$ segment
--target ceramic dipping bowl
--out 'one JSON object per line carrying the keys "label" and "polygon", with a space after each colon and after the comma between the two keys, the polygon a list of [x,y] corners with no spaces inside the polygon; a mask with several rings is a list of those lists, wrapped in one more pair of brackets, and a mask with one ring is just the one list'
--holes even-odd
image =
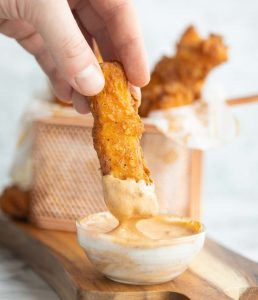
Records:
{"label": "ceramic dipping bowl", "polygon": [[[147,241],[146,240],[130,239],[119,236],[113,236],[108,233],[118,225],[118,221],[108,212],[103,212],[90,215],[77,221],[77,235],[79,243],[84,250],[88,258],[98,271],[107,277],[115,281],[128,284],[145,285],[156,284],[166,282],[175,278],[184,272],[203,246],[205,238],[205,228],[200,222],[185,218],[178,217],[170,215],[165,216],[168,222],[176,223],[180,227],[181,225],[191,230],[189,235],[183,236],[171,236],[166,239],[160,239],[154,236]],[[137,223],[138,229],[148,236],[148,218]]]}

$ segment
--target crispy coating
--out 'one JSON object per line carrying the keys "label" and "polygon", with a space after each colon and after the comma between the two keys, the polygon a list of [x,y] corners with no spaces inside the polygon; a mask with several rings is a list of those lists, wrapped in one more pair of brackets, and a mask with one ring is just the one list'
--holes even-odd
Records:
{"label": "crispy coating", "polygon": [[138,181],[142,179],[148,184],[152,183],[149,174],[150,174],[145,164],[140,144],[140,140],[143,130],[143,125],[137,111],[137,100],[132,97],[128,87],[128,83],[121,65],[116,62],[104,62],[101,66],[105,79],[105,86],[101,93],[96,96],[91,97],[91,110],[94,118],[93,137],[94,146],[99,158],[101,169],[103,175],[111,175],[122,180],[129,179],[134,179]]}
{"label": "crispy coating", "polygon": [[227,49],[223,42],[222,36],[212,34],[206,39],[201,38],[195,28],[191,26],[186,30],[177,46],[176,56],[170,57],[164,56],[157,64],[152,74],[150,84],[142,89],[142,104],[139,110],[139,114],[143,117],[146,117],[150,111],[158,109],[164,109],[189,104],[198,99],[200,96],[204,82],[207,76],[212,69],[227,60]]}
{"label": "crispy coating", "polygon": [[21,189],[16,186],[12,186],[6,188],[3,193],[0,197],[0,207],[3,212],[9,216],[18,219],[27,219],[29,215],[30,197],[30,192],[26,191],[22,191]]}

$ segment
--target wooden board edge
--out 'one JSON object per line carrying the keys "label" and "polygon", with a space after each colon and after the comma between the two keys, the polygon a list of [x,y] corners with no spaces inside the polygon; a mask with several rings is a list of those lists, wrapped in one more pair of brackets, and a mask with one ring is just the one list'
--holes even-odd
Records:
{"label": "wooden board edge", "polygon": [[[48,235],[50,231],[38,229],[29,224],[21,223],[17,223],[5,218],[0,220],[0,241],[15,253],[29,263],[39,275],[47,281],[56,291],[63,300],[103,300],[107,299],[111,300],[115,299],[124,300],[141,300],[145,299],[158,300],[176,299],[184,300],[188,299],[195,300],[209,299],[214,300],[221,299],[231,299],[220,289],[213,285],[212,281],[207,281],[198,274],[191,271],[185,273],[186,278],[189,282],[191,289],[184,286],[179,281],[174,284],[161,286],[156,290],[150,290],[145,287],[141,290],[114,290],[107,288],[106,291],[99,291],[96,289],[84,289],[80,288],[81,284],[78,281],[77,284],[73,283],[73,275],[69,275],[69,268],[67,268],[68,259],[63,254],[59,255],[52,246],[45,242],[44,234]],[[242,291],[244,296],[241,299],[250,299],[245,297],[251,294],[257,296],[257,284],[258,264],[247,259],[213,242],[208,239],[205,246],[206,250],[220,261],[233,270],[239,270],[240,274],[248,279],[250,286]],[[53,235],[51,233],[52,238],[56,239],[58,232]],[[80,272],[80,277],[84,274]],[[204,288],[199,288],[202,284]],[[59,233],[63,236],[64,233]]]}
{"label": "wooden board edge", "polygon": [[[48,283],[57,293],[62,299],[67,300],[77,300],[77,294],[78,292],[76,287],[71,282],[69,275],[59,260],[54,253],[49,250],[46,246],[42,247],[42,243],[38,240],[34,239],[28,234],[23,230],[17,226],[14,222],[6,220],[7,217],[0,215],[0,243],[11,251],[20,258],[27,262],[32,268],[38,274],[42,277],[44,281]],[[53,262],[53,266],[56,266],[50,271],[45,268],[49,263],[49,262]],[[31,244],[30,245],[30,251],[28,251],[27,243]],[[41,253],[40,259],[39,257],[39,253]],[[44,262],[48,262],[47,264]]]}
{"label": "wooden board edge", "polygon": [[[108,299],[131,300],[142,300],[149,296],[153,300],[165,300],[169,299],[170,295],[178,295],[181,297],[185,296],[173,291],[164,290],[158,291],[147,291],[144,289],[136,291],[106,291],[104,292],[96,290],[85,290],[76,285],[65,266],[61,258],[46,244],[40,240],[28,231],[26,229],[29,224],[25,222],[16,222],[1,214],[0,215],[0,243],[20,258],[30,265],[30,267],[48,284],[49,284],[62,300],[104,300]],[[49,266],[53,266],[50,271]],[[41,230],[38,227],[37,230]]]}

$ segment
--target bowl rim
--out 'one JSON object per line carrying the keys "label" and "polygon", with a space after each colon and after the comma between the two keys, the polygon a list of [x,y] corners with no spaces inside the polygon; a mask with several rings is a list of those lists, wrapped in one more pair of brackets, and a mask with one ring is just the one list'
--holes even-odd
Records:
{"label": "bowl rim", "polygon": [[77,236],[79,237],[78,229],[80,229],[84,232],[89,233],[88,236],[93,237],[96,239],[102,240],[111,241],[115,244],[123,245],[129,248],[135,248],[133,247],[142,248],[153,248],[169,246],[190,241],[195,239],[201,236],[205,237],[206,233],[206,229],[205,225],[201,222],[197,220],[192,219],[189,217],[185,217],[179,216],[172,214],[159,214],[163,215],[176,218],[176,219],[188,222],[192,222],[200,224],[200,231],[186,236],[181,236],[170,239],[150,240],[150,243],[146,243],[146,240],[142,241],[132,239],[128,241],[119,237],[114,237],[105,233],[91,234],[85,228],[82,224],[82,220],[87,219],[94,215],[103,214],[107,214],[115,218],[108,210],[103,212],[97,212],[80,218],[76,220]]}

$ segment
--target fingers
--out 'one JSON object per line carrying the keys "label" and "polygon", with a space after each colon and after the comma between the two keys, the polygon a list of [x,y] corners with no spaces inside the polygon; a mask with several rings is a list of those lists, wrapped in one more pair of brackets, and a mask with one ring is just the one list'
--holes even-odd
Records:
{"label": "fingers", "polygon": [[[71,98],[73,89],[77,91],[75,95],[78,110],[86,111],[85,105],[77,103],[82,103],[82,98],[77,95],[82,94],[88,96],[94,95],[101,91],[104,85],[104,78],[96,58],[85,38],[79,28],[73,16],[67,1],[65,0],[50,0],[46,1],[30,0],[0,0],[0,17],[10,19],[23,19],[28,22],[17,28],[21,21],[14,21],[13,25],[7,28],[5,22],[1,22],[0,27],[8,35],[16,38],[23,47],[35,55],[37,60],[48,75],[52,82],[57,95],[60,99],[66,99]],[[79,2],[92,3],[89,7],[95,14],[89,22],[93,24],[93,20],[97,20],[94,31],[105,59],[119,59],[123,64],[128,78],[131,83],[136,86],[143,86],[149,81],[149,73],[146,60],[146,54],[135,13],[131,2],[122,0],[86,0],[82,1],[76,0],[71,0],[76,7]],[[81,20],[85,20],[85,16],[80,16]]]}
{"label": "fingers", "polygon": [[72,95],[72,99],[73,101],[74,107],[78,112],[82,114],[86,114],[90,112],[90,110],[88,102],[86,97],[80,94],[76,91],[73,91]]}
{"label": "fingers", "polygon": [[61,100],[71,100],[72,89],[70,85],[63,77],[57,69],[55,64],[41,36],[36,32],[35,33],[26,37],[17,40],[21,46],[22,46],[32,54],[33,54],[44,72],[48,75],[53,87],[55,95]]}
{"label": "fingers", "polygon": [[45,43],[47,48],[50,52],[57,69],[60,73],[73,88],[83,95],[94,95],[101,91],[104,86],[104,78],[97,61],[91,49],[80,30],[72,14],[69,6],[66,0],[60,0],[38,1],[34,0],[33,14],[30,16],[30,20],[36,29],[41,35]]}
{"label": "fingers", "polygon": [[35,28],[29,24],[24,21],[18,20],[6,20],[0,23],[0,33],[1,33],[7,36],[19,40],[17,39],[22,39],[31,35],[34,33],[35,33]]}
{"label": "fingers", "polygon": [[99,47],[103,60],[106,61],[119,60],[118,56],[115,53],[114,47],[109,35],[105,24],[103,20],[95,10],[92,6],[88,0],[84,0],[78,4],[76,8],[77,15],[80,21],[80,23],[95,39]]}
{"label": "fingers", "polygon": [[48,75],[50,79],[55,93],[58,98],[63,100],[67,100],[71,99],[72,89],[70,85],[68,84],[57,70],[54,62],[51,56],[46,48],[45,44],[41,36],[36,32],[34,27],[24,21],[20,20],[6,20],[0,24],[0,32],[12,38],[15,38],[21,46],[34,55],[44,72]]}
{"label": "fingers", "polygon": [[148,83],[150,76],[147,61],[147,56],[139,26],[137,19],[136,13],[132,4],[131,1],[121,0],[108,0],[104,1],[100,0],[90,0],[91,5],[97,12],[103,20],[108,32],[116,52],[124,66],[129,81],[133,84],[140,87],[145,85]]}

